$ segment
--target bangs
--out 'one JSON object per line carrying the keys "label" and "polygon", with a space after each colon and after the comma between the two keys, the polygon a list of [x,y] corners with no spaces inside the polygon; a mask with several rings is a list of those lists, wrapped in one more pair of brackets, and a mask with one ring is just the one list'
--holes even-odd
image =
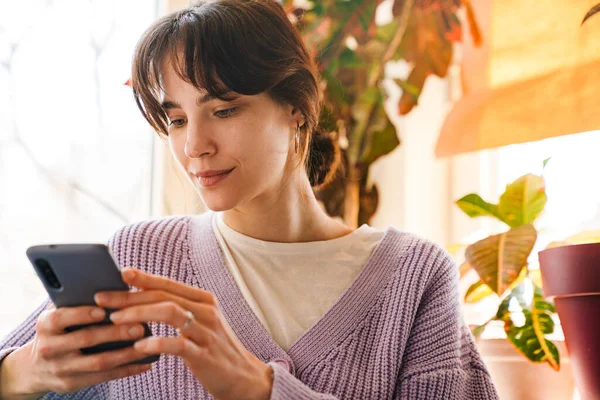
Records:
{"label": "bangs", "polygon": [[307,119],[307,130],[312,130],[318,123],[319,107],[319,92],[316,68],[303,44],[299,34],[288,18],[280,4],[271,0],[210,0],[166,15],[156,21],[145,31],[137,45],[133,55],[131,82],[135,101],[143,116],[158,134],[168,135],[168,118],[161,105],[161,95],[165,93],[163,81],[164,68],[171,67],[179,78],[218,99],[229,100],[236,94],[245,95],[254,95],[265,92],[277,102],[297,107]]}
{"label": "bangs", "polygon": [[168,116],[161,106],[161,95],[165,93],[163,75],[168,66],[181,79],[199,90],[205,90],[211,95],[222,100],[231,100],[233,92],[248,95],[255,95],[269,88],[261,86],[254,86],[247,84],[246,74],[242,74],[239,65],[243,55],[239,46],[230,46],[225,49],[222,43],[235,43],[235,39],[228,34],[232,33],[217,28],[207,12],[201,13],[199,9],[188,9],[165,16],[160,19],[144,33],[137,46],[133,58],[131,83],[136,104],[145,118],[158,134],[168,135]]}

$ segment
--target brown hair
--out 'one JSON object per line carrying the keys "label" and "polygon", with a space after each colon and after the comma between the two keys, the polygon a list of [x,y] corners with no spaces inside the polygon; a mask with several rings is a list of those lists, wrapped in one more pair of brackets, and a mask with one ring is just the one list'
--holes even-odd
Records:
{"label": "brown hair", "polygon": [[297,30],[291,23],[280,4],[273,0],[215,0],[211,1],[201,1],[183,10],[171,13],[159,19],[145,31],[134,52],[131,83],[135,100],[144,117],[159,135],[168,136],[167,116],[160,103],[162,87],[161,69],[165,61],[170,61],[176,74],[183,80],[222,100],[227,100],[230,91],[245,95],[253,95],[265,92],[281,104],[288,104],[300,110],[306,122],[301,129],[301,142],[300,151],[311,185],[320,188],[331,180],[339,162],[339,149],[330,135],[322,133],[318,128],[321,105],[318,72]]}

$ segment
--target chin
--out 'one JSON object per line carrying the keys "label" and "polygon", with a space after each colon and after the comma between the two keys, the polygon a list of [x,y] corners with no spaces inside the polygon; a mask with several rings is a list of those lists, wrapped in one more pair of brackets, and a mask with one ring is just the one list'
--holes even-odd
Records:
{"label": "chin", "polygon": [[202,201],[206,208],[214,212],[227,211],[236,207],[239,202],[239,198],[230,194],[225,193],[217,191],[207,193],[201,189],[196,188],[197,191]]}

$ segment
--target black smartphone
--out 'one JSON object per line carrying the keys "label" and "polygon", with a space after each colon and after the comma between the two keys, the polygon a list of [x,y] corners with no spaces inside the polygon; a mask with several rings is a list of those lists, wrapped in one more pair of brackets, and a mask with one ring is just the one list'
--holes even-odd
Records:
{"label": "black smartphone", "polygon": [[[26,254],[56,307],[71,307],[88,305],[95,306],[94,296],[98,291],[129,290],[129,286],[122,280],[120,271],[115,260],[106,244],[53,244],[32,246],[27,249]],[[135,340],[109,342],[80,349],[83,354],[93,354],[132,346]],[[110,314],[115,309],[106,309],[106,316],[104,320],[96,323],[71,326],[65,330],[71,332],[88,326],[113,324],[109,318]],[[134,361],[128,364],[145,364],[154,362],[159,359],[159,355],[151,355],[142,359]],[[144,322],[144,337],[152,336],[149,326]]]}

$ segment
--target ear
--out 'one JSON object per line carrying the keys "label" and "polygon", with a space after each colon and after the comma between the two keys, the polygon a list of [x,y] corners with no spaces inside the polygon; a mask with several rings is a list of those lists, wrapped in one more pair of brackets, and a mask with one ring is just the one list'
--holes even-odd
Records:
{"label": "ear", "polygon": [[293,107],[292,106],[291,115],[291,120],[293,125],[293,129],[299,126],[303,126],[306,122],[304,116],[300,110],[300,109]]}

